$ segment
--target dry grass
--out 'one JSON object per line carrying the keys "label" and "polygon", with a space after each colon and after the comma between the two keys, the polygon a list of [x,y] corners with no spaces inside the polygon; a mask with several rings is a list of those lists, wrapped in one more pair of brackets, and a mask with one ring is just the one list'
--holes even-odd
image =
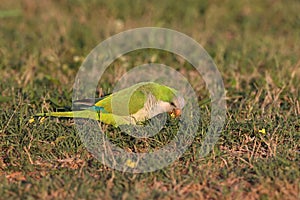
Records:
{"label": "dry grass", "polygon": [[[148,2],[98,1],[46,1],[24,0],[20,1],[7,1],[0,4],[0,153],[0,198],[21,199],[27,198],[40,199],[69,199],[73,198],[84,199],[201,199],[299,199],[300,128],[300,94],[299,25],[300,20],[299,15],[300,5],[298,1],[283,2],[274,0],[245,2],[237,1],[194,1],[182,2],[156,1]],[[61,120],[47,119],[42,123],[29,123],[30,116],[43,110],[48,111],[70,105],[74,78],[83,59],[97,44],[108,37],[125,30],[145,26],[155,26],[171,28],[187,34],[202,44],[216,63],[223,77],[227,94],[227,120],[218,143],[206,158],[200,158],[196,156],[202,140],[201,130],[190,147],[183,156],[171,165],[159,171],[143,174],[132,174],[115,171],[103,165],[88,152],[78,136],[72,120]],[[157,51],[132,52],[115,61],[99,83],[99,95],[110,93],[117,78],[134,66],[150,62],[162,63],[172,66],[186,76],[201,99],[207,96],[203,81],[185,60],[169,53]],[[118,129],[106,127],[112,134],[112,138],[120,147],[129,148],[134,146],[136,151],[143,151],[145,146],[154,144],[149,140],[133,143],[132,138],[120,133]],[[209,122],[209,107],[203,107],[203,127]]]}

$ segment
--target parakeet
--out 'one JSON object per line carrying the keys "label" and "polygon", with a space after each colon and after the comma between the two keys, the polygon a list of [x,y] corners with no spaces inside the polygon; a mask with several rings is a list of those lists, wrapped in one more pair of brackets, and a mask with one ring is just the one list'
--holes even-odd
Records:
{"label": "parakeet", "polygon": [[125,124],[135,124],[138,122],[142,122],[162,113],[168,112],[173,117],[179,117],[185,104],[184,98],[174,89],[167,86],[152,82],[142,82],[121,90],[99,99],[89,99],[77,100],[73,102],[73,111],[67,112],[62,112],[40,113],[36,115],[39,116],[65,117],[86,118],[102,121],[100,122],[117,126]]}

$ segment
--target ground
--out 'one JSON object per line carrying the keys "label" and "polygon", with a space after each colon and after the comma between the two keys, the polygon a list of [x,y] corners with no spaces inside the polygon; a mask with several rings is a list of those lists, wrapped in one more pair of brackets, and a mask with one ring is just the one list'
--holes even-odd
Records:
{"label": "ground", "polygon": [[[72,199],[236,199],[299,199],[300,191],[300,146],[300,89],[300,36],[300,2],[295,0],[282,1],[272,0],[258,1],[217,0],[209,1],[95,1],[68,0],[56,1],[13,0],[2,2],[0,6],[0,179],[0,196],[4,199]],[[31,116],[39,112],[53,111],[71,106],[73,86],[76,74],[83,60],[98,43],[117,33],[133,28],[147,26],[165,27],[179,31],[193,38],[206,49],[221,73],[226,91],[227,114],[225,124],[218,141],[211,152],[203,158],[197,156],[205,127],[209,124],[210,104],[201,105],[202,117],[199,132],[191,145],[183,155],[169,166],[154,172],[135,174],[117,171],[104,165],[90,153],[80,139],[72,119],[63,120],[50,118],[31,121]],[[100,81],[96,95],[100,96],[111,92],[119,77],[131,67],[150,62],[161,63],[171,66],[187,77],[197,94],[200,102],[208,96],[202,78],[187,61],[171,53],[154,50],[133,52],[125,55],[114,62]],[[165,134],[158,135],[151,139],[135,139],[123,133],[117,128],[106,126],[107,133],[111,140],[128,151],[142,152],[159,148],[162,142],[168,142],[176,133],[177,127],[172,120],[165,128]]]}

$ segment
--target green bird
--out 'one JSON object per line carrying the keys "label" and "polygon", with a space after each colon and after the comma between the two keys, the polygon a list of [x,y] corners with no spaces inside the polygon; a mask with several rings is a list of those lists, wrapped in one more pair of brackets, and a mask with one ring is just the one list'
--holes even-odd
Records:
{"label": "green bird", "polygon": [[89,99],[77,100],[73,102],[73,111],[67,112],[62,112],[40,113],[35,116],[63,117],[86,118],[98,120],[106,124],[110,124],[117,127],[117,126],[127,124],[136,124],[139,122],[143,122],[161,113],[169,113],[173,118],[180,116],[185,103],[184,98],[174,89],[167,86],[152,82],[142,82],[121,90],[99,99]]}

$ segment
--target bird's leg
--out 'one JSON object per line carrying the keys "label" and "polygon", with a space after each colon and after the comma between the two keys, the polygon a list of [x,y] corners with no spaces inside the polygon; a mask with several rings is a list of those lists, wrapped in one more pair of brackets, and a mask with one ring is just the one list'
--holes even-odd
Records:
{"label": "bird's leg", "polygon": [[100,121],[101,113],[100,109],[99,111],[98,109],[97,113],[99,121]]}
{"label": "bird's leg", "polygon": [[130,119],[129,120],[131,124],[133,120],[135,125],[136,124],[137,124],[138,121],[137,120],[133,115],[130,115]]}

